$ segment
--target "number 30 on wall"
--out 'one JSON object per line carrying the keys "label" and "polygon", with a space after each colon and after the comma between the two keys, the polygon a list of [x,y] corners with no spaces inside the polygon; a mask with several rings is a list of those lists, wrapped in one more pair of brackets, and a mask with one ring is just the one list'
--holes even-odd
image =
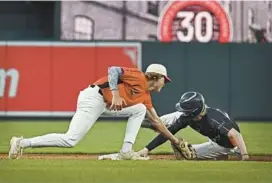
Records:
{"label": "number 30 on wall", "polygon": [[[180,41],[185,42],[189,42],[193,40],[193,39],[195,35],[196,40],[200,42],[207,42],[211,41],[213,34],[213,19],[210,13],[206,12],[202,12],[196,13],[188,11],[188,12],[185,11],[177,13],[177,18],[180,18],[184,20],[180,21],[180,26],[185,29],[187,29],[186,35],[183,31],[179,30],[177,32],[177,37]],[[203,30],[202,24],[202,20],[205,20],[206,22],[204,30],[206,30],[204,34],[202,34],[202,28]]]}
{"label": "number 30 on wall", "polygon": [[216,41],[222,43],[232,42],[232,32],[233,32],[231,19],[229,14],[225,10],[221,4],[221,3],[215,0],[205,1],[189,0],[191,1],[169,1],[162,11],[162,12],[159,18],[158,29],[158,37],[160,41],[165,42],[178,41],[183,42],[187,42],[194,41],[206,43],[212,41]]}

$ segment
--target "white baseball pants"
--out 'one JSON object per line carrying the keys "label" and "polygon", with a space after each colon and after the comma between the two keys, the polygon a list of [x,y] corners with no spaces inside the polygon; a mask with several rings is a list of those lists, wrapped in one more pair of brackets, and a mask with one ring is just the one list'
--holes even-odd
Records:
{"label": "white baseball pants", "polygon": [[132,106],[124,108],[120,111],[109,111],[106,107],[103,97],[99,92],[98,93],[99,89],[96,85],[95,88],[89,87],[80,92],[77,103],[77,108],[75,113],[70,123],[68,131],[66,133],[60,134],[54,133],[27,139],[23,139],[21,142],[22,148],[33,147],[72,147],[76,145],[84,136],[90,129],[97,120],[101,115],[117,117],[128,117],[128,120],[124,140],[124,142],[128,142],[134,144],[140,128],[142,122],[145,116],[146,112],[146,108],[144,104],[139,104]]}
{"label": "white baseball pants", "polygon": [[[195,150],[196,150],[197,158],[198,159],[214,159],[222,155],[234,154],[238,154],[240,153],[239,149],[235,148],[226,148],[221,146],[209,139],[209,141],[201,144],[196,144],[192,145]],[[181,116],[182,112],[172,112],[174,113],[167,114],[160,117],[165,125],[168,126],[169,126],[177,121],[176,120]]]}

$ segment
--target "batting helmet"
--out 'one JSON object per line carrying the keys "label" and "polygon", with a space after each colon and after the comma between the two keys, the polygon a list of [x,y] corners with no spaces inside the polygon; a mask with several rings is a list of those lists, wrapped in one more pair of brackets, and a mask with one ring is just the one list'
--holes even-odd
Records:
{"label": "batting helmet", "polygon": [[200,93],[196,92],[186,92],[181,96],[180,100],[176,105],[176,110],[177,110],[184,113],[186,115],[184,116],[192,117],[192,118],[196,117],[205,111],[206,107],[205,104],[205,100],[203,96]]}

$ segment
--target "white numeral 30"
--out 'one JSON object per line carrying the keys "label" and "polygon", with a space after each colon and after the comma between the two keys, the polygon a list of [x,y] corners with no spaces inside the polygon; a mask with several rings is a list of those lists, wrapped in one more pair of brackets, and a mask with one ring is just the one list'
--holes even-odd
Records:
{"label": "white numeral 30", "polygon": [[[195,15],[195,13],[194,12],[190,12],[182,11],[184,12],[179,12],[177,15],[178,18],[184,18],[181,22],[181,24],[182,28],[186,28],[187,30],[187,34],[185,35],[181,30],[177,31],[177,36],[180,41],[185,42],[189,42],[193,40],[194,35],[194,33],[197,40],[197,41],[202,42],[208,42],[212,39],[213,29],[213,20],[211,15],[207,12],[200,12]],[[202,33],[202,19],[205,19],[206,21],[206,28],[205,26],[206,32],[204,36]],[[194,22],[194,26],[190,23],[195,16]]]}

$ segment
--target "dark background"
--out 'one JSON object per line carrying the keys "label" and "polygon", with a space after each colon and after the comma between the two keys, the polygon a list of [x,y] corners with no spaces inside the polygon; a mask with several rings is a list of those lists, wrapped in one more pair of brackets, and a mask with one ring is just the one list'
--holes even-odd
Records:
{"label": "dark background", "polygon": [[46,2],[16,1],[0,1],[0,40],[41,40],[60,39],[60,6],[59,2]]}
{"label": "dark background", "polygon": [[168,44],[154,43],[148,43],[146,42],[142,44],[143,54],[142,54],[144,69],[151,63],[158,62],[164,64],[168,69],[168,74],[174,82],[169,84],[161,93],[153,95],[153,102],[155,106],[160,114],[170,112],[174,110],[174,105],[179,99],[182,93],[188,91],[196,91],[201,92],[204,96],[208,105],[214,107],[227,111],[231,116],[237,119],[248,120],[272,120],[272,87],[271,83],[272,75],[271,71],[272,65],[271,58],[272,44],[220,44],[214,43],[206,44],[194,43],[190,44],[172,43]]}

